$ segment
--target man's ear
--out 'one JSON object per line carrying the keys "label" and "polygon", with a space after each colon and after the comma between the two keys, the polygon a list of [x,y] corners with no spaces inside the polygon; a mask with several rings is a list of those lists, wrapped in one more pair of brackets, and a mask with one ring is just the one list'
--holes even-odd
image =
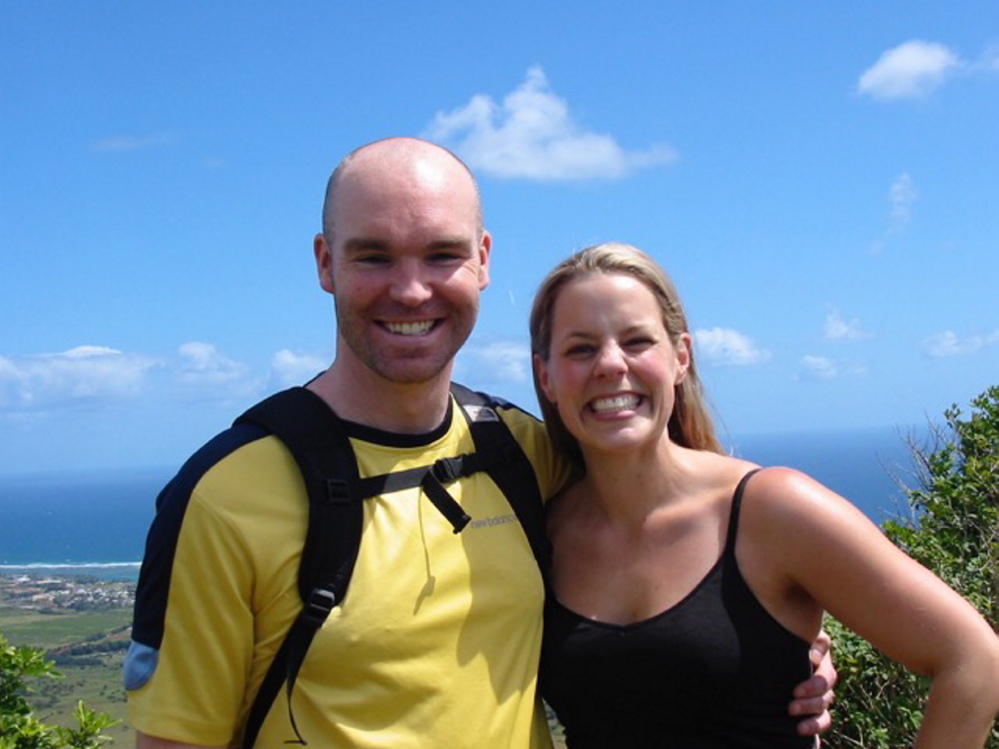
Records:
{"label": "man's ear", "polygon": [[315,235],[314,242],[314,253],[318,278],[321,288],[325,291],[331,294],[335,294],[333,279],[332,266],[333,262],[331,249],[323,234],[320,233]]}
{"label": "man's ear", "polygon": [[488,231],[483,230],[478,249],[479,253],[479,289],[483,290],[489,285],[489,265],[491,250],[491,236]]}

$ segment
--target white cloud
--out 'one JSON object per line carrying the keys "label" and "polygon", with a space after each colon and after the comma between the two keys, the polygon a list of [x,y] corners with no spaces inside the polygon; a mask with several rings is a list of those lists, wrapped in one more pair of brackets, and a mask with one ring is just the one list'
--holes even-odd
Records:
{"label": "white cloud", "polygon": [[988,335],[976,335],[962,338],[952,331],[948,330],[924,339],[922,346],[925,354],[933,358],[942,358],[972,354],[992,345],[999,344],[999,328]]}
{"label": "white cloud", "polygon": [[894,181],[889,190],[889,198],[891,206],[891,226],[894,231],[899,231],[906,227],[911,219],[913,204],[918,200],[919,194],[913,179],[908,173],[904,173]]}
{"label": "white cloud", "polygon": [[119,152],[163,148],[171,146],[179,142],[179,137],[174,133],[164,132],[140,136],[120,135],[110,136],[91,143],[91,150],[109,152]]}
{"label": "white cloud", "polygon": [[626,151],[611,136],[587,131],[574,122],[566,102],[554,94],[542,69],[534,66],[529,70],[523,83],[497,104],[487,95],[476,95],[464,106],[449,112],[439,112],[425,134],[427,138],[446,145],[460,155],[473,170],[496,177],[544,180],[578,180],[623,177],[641,169],[669,164],[677,159],[676,151],[662,143],[641,151]]}
{"label": "white cloud", "polygon": [[201,342],[189,342],[180,346],[178,350],[180,361],[177,377],[178,381],[185,385],[204,386],[227,385],[243,379],[247,373],[245,366],[221,354],[214,345]]}
{"label": "white cloud", "polygon": [[698,330],[694,332],[695,348],[698,356],[707,363],[719,366],[741,366],[761,363],[771,359],[771,352],[757,348],[752,339],[735,330],[716,327],[709,330]]}
{"label": "white cloud", "polygon": [[461,370],[468,373],[476,381],[522,383],[530,380],[531,355],[529,345],[512,341],[496,341],[489,343],[469,343],[458,353],[458,364]]}
{"label": "white cloud", "polygon": [[830,380],[835,379],[840,375],[837,365],[831,360],[825,357],[810,355],[804,355],[800,362],[803,368],[803,376],[808,379],[813,379]]}
{"label": "white cloud", "polygon": [[272,359],[269,384],[267,376],[221,353],[215,345],[202,342],[189,342],[180,346],[174,357],[155,357],[98,346],[80,346],[61,353],[13,357],[0,355],[0,416],[39,414],[77,407],[101,407],[141,398],[167,404],[209,403],[223,405],[246,402],[261,395],[266,390],[301,383],[324,369],[328,362],[316,357],[279,350]]}
{"label": "white cloud", "polygon": [[180,403],[206,403],[220,405],[245,402],[261,394],[266,386],[266,377],[252,371],[250,367],[221,353],[215,345],[203,342],[187,342],[177,349],[177,359],[169,362],[168,367],[169,382],[162,384],[162,391],[158,396]]}
{"label": "white cloud", "polygon": [[312,379],[329,365],[328,359],[312,354],[303,354],[284,349],[279,351],[271,358],[271,379],[278,387],[289,387],[293,385],[300,385]]}
{"label": "white cloud", "polygon": [[865,330],[857,318],[846,320],[840,315],[839,311],[834,309],[827,314],[824,326],[824,336],[826,340],[835,341],[861,340],[873,337],[873,334]]}
{"label": "white cloud", "polygon": [[883,53],[875,64],[862,74],[857,85],[858,93],[884,100],[922,97],[930,93],[944,83],[947,78],[965,65],[955,53],[942,44],[918,40],[911,40]]}
{"label": "white cloud", "polygon": [[141,395],[146,386],[148,372],[157,366],[157,361],[149,357],[124,353],[107,347],[81,346],[61,353],[16,357],[0,357],[0,409],[7,411],[43,411],[70,406],[131,399]]}
{"label": "white cloud", "polygon": [[881,254],[889,245],[892,239],[904,232],[911,221],[913,206],[919,198],[919,191],[914,179],[909,173],[903,173],[893,181],[888,190],[888,200],[890,208],[887,227],[883,235],[874,241],[871,246],[871,253],[875,255]]}

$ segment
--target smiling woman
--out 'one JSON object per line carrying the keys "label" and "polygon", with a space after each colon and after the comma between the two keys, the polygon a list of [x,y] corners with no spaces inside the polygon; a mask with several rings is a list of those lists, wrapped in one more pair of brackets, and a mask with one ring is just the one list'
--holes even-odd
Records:
{"label": "smiling woman", "polygon": [[[592,277],[598,280],[603,276],[612,286],[619,284],[629,285],[638,283],[642,292],[658,288],[658,294],[640,294],[638,298],[645,302],[651,300],[658,313],[658,321],[645,318],[645,322],[660,339],[669,338],[668,343],[683,353],[683,373],[675,384],[676,407],[668,415],[668,429],[671,438],[686,446],[716,451],[721,449],[703,399],[701,383],[691,348],[691,340],[686,316],[672,281],[651,258],[624,245],[609,243],[578,254],[556,267],[543,282],[536,296],[530,322],[535,382],[540,407],[549,433],[558,446],[569,454],[581,459],[577,440],[565,430],[560,411],[548,396],[541,380],[551,362],[555,308],[563,289],[576,279]],[[570,308],[571,304],[563,303],[562,309]]]}
{"label": "smiling woman", "polygon": [[690,361],[690,335],[685,332],[674,334],[667,330],[655,298],[641,281],[629,276],[616,274],[587,274],[566,283],[554,308],[549,360],[538,359],[538,382],[549,401],[556,405],[568,431],[593,450],[613,450],[645,442],[653,451],[674,409],[674,392],[684,380]]}
{"label": "smiling woman", "polygon": [[635,248],[610,243],[582,251],[560,264],[542,285],[530,316],[536,387],[550,433],[578,469],[579,479],[549,503],[548,528],[554,552],[546,605],[540,676],[541,692],[562,721],[570,749],[674,744],[707,748],[813,747],[787,706],[797,685],[810,676],[809,645],[818,635],[826,611],[906,667],[933,679],[917,743],[918,747],[981,747],[999,705],[999,638],[965,600],[896,547],[854,505],[807,476],[788,468],[766,468],[722,454],[704,409],[694,365],[693,343],[676,290],[652,260]]}

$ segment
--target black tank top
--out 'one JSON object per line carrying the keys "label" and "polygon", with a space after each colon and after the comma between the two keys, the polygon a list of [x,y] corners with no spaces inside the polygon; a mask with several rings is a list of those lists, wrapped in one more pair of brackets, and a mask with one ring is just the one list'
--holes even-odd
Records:
{"label": "black tank top", "polygon": [[591,621],[562,606],[551,592],[547,595],[540,677],[541,693],[563,722],[569,749],[668,747],[707,749],[813,747],[815,739],[796,735],[797,719],[786,715],[794,687],[812,674],[808,653],[810,645],[784,628],[763,608],[740,575],[734,552],[742,492],[753,470],[741,480],[734,494],[725,548],[720,559],[702,581],[678,604],[647,620],[623,626]]}

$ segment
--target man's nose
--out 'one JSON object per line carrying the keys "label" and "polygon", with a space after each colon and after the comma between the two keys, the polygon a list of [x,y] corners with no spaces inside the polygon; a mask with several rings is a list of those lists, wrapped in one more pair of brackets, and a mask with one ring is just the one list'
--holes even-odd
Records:
{"label": "man's nose", "polygon": [[429,281],[418,265],[414,263],[402,263],[397,269],[391,285],[391,295],[393,300],[409,306],[416,306],[426,301],[431,297],[432,293]]}

